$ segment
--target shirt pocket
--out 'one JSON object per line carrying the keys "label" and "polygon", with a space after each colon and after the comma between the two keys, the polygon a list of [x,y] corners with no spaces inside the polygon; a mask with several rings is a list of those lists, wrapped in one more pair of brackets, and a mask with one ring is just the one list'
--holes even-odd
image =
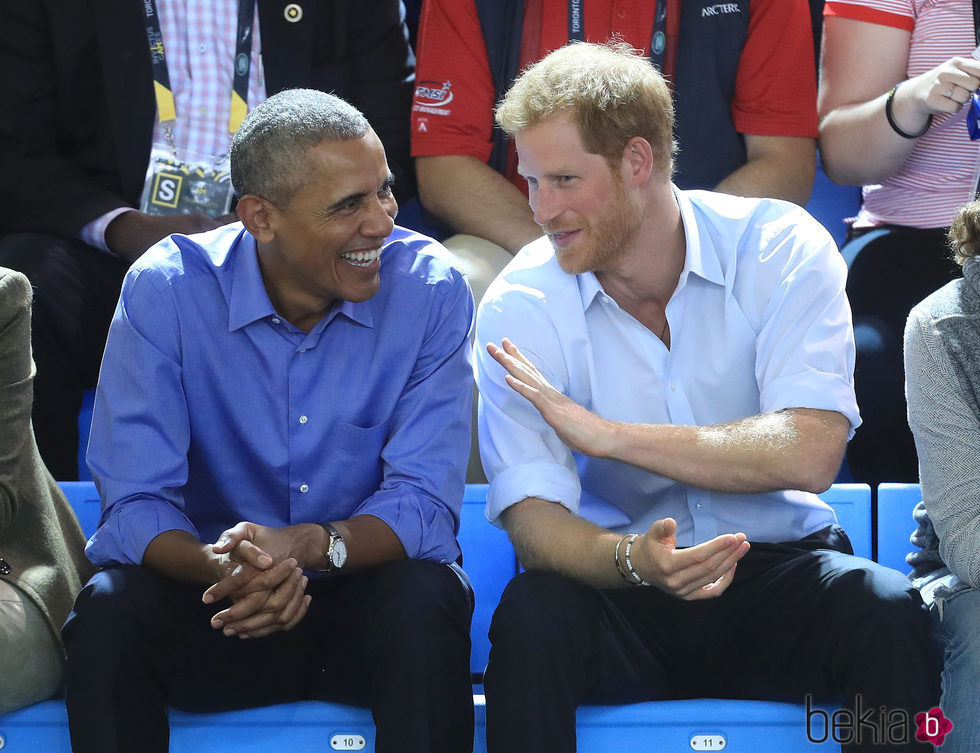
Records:
{"label": "shirt pocket", "polygon": [[381,454],[387,440],[388,428],[386,421],[367,428],[350,423],[339,422],[335,425],[332,440],[327,448],[331,464],[342,470],[337,476],[337,500],[350,515],[361,503],[379,489],[383,476]]}

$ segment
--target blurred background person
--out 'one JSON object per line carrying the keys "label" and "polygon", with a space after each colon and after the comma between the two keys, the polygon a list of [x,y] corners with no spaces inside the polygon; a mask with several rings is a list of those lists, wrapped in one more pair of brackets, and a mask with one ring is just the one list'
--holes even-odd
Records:
{"label": "blurred background person", "polygon": [[967,204],[953,221],[949,236],[956,263],[962,266],[963,276],[934,292],[911,311],[905,332],[905,359],[909,420],[918,453],[923,500],[914,513],[919,526],[912,539],[921,549],[908,556],[925,602],[930,603],[935,632],[945,646],[941,707],[954,726],[942,746],[943,753],[974,753],[980,749],[980,718],[977,685],[980,674],[980,424],[980,212],[980,201]]}
{"label": "blurred background person", "polygon": [[971,141],[966,122],[970,97],[980,83],[980,62],[970,57],[977,44],[971,0],[830,0],[826,1],[819,96],[821,160],[826,174],[837,183],[863,185],[863,203],[842,250],[849,267],[847,293],[852,308],[857,346],[855,387],[864,423],[848,446],[847,460],[853,479],[875,485],[881,481],[910,482],[917,480],[915,448],[906,422],[902,375],[902,332],[910,307],[959,273],[946,252],[945,233],[958,207],[974,197],[980,172],[980,143]]}
{"label": "blurred background person", "polygon": [[85,539],[68,502],[40,459],[31,428],[31,411],[34,371],[30,346],[31,285],[22,274],[0,267],[0,714],[49,698],[58,692],[62,684],[64,653],[59,633],[77,593],[93,570],[83,552]]}

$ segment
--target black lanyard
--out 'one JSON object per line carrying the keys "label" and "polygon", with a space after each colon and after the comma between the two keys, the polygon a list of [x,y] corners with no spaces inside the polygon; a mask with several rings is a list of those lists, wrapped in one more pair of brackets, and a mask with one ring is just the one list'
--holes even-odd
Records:
{"label": "black lanyard", "polygon": [[[247,99],[253,31],[255,0],[239,0],[238,19],[229,123],[229,133],[236,132],[247,112]],[[144,0],[143,5],[159,119],[161,123],[171,123],[176,120],[176,110],[172,92],[163,41],[163,35],[155,0]]]}
{"label": "black lanyard", "polygon": [[980,46],[980,0],[973,0],[973,16],[975,35],[975,40],[977,45]]}
{"label": "black lanyard", "polygon": [[[655,11],[653,31],[651,39],[649,56],[651,61],[659,70],[663,70],[667,27],[667,0],[657,0]],[[585,41],[584,22],[584,8],[585,0],[568,0],[568,41]],[[975,4],[980,2],[980,0],[974,0]]]}

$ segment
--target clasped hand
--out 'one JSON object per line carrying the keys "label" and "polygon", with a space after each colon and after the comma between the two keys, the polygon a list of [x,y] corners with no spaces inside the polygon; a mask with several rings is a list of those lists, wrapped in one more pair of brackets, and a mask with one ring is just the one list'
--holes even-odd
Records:
{"label": "clasped hand", "polygon": [[224,575],[203,594],[204,603],[212,603],[227,598],[233,602],[232,606],[215,614],[211,621],[212,626],[228,636],[237,636],[242,639],[263,637],[277,632],[290,630],[304,618],[312,598],[305,593],[308,580],[295,557],[291,556],[292,541],[287,529],[276,529],[247,522],[243,522],[223,532],[211,548]]}

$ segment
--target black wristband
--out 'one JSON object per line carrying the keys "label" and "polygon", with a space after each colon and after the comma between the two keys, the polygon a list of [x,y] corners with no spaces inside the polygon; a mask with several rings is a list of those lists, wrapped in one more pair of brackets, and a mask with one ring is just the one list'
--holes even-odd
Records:
{"label": "black wristband", "polygon": [[909,139],[915,139],[921,137],[930,129],[933,122],[933,115],[930,114],[924,127],[918,133],[909,133],[903,130],[896,122],[892,109],[894,96],[901,83],[901,82],[893,87],[889,92],[886,99],[885,108],[885,112],[888,123],[895,133],[904,138]]}

